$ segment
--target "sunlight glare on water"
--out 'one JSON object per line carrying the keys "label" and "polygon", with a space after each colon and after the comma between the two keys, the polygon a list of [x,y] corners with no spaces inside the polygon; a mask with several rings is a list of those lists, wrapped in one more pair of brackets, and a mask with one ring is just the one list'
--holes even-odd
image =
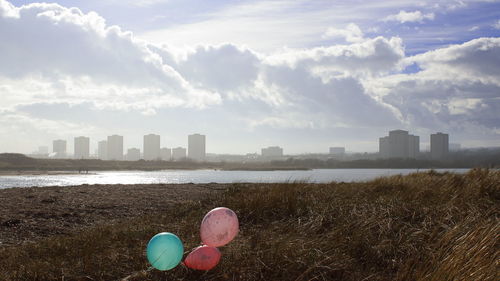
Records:
{"label": "sunlight glare on water", "polygon": [[[87,174],[38,175],[6,176],[0,176],[0,188],[40,186],[69,186],[87,184],[160,184],[203,183],[268,182],[284,182],[301,181],[323,183],[335,181],[345,181],[345,182],[370,180],[378,177],[402,174],[407,174],[417,172],[417,169],[313,169],[315,170],[277,171],[232,171],[210,170],[175,170],[153,171],[116,171],[94,172]],[[437,169],[436,171],[441,172],[448,171],[462,173],[468,171],[468,169]],[[418,170],[421,172],[427,171],[425,170]]]}

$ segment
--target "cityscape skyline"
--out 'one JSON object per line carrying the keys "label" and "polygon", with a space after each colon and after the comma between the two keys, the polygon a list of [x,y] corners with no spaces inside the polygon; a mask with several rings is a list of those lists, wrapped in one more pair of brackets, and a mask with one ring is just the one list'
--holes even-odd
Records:
{"label": "cityscape skyline", "polygon": [[[327,143],[326,145],[312,151],[294,152],[287,148],[288,154],[295,155],[313,153],[326,153],[333,148],[338,149],[343,149],[344,153],[376,153],[380,151],[380,138],[377,140],[373,140],[373,145],[377,149],[365,150],[358,150],[354,147],[346,145],[338,145],[334,142]],[[138,143],[137,141],[132,144],[127,144],[128,137],[124,137],[124,155],[126,154],[126,150],[130,148],[139,148],[142,156],[144,149],[144,137],[147,135],[156,135],[161,137],[160,150],[167,147],[171,149],[177,147],[183,147],[187,149],[189,145],[187,140],[184,144],[182,141],[174,141],[170,143],[163,139],[166,137],[152,133],[140,137]],[[251,153],[261,153],[262,150],[266,145],[257,144],[255,150],[244,150],[233,152],[208,150],[207,153],[224,154],[230,154],[241,155]],[[42,148],[48,151],[40,154],[49,153],[49,145],[39,144],[27,152],[5,151],[7,153],[37,154]],[[89,146],[89,154],[94,155],[99,155],[99,144],[104,141],[94,140],[90,137]],[[469,147],[457,142],[450,138],[449,143],[450,150],[481,148],[483,146],[477,147]],[[428,138],[424,138],[425,141],[421,142],[419,137],[419,148],[423,151],[431,151],[431,133],[429,133]],[[63,141],[65,141],[68,148],[73,152],[74,143],[70,141],[77,137],[69,137]],[[267,146],[270,147],[277,145],[281,147],[287,147],[285,142],[279,143],[281,144],[275,143]],[[340,154],[338,150],[329,154]],[[394,129],[398,131],[402,129]]]}
{"label": "cityscape skyline", "polygon": [[[187,147],[171,147],[161,146],[161,135],[151,134],[143,135],[143,149],[135,147],[123,147],[125,137],[117,135],[108,136],[106,140],[98,141],[98,147],[93,153],[89,153],[90,149],[90,141],[88,137],[80,136],[75,138],[73,153],[68,152],[66,140],[54,140],[51,154],[47,146],[39,146],[38,150],[28,155],[39,157],[83,159],[97,158],[103,160],[119,160],[136,161],[141,159],[146,160],[177,160],[186,158],[197,161],[206,161],[208,154],[214,155],[218,153],[206,152],[206,136],[197,133],[188,135]],[[383,159],[396,158],[419,158],[421,152],[429,152],[432,159],[439,160],[445,158],[450,151],[457,151],[462,149],[460,144],[449,142],[449,134],[439,132],[429,135],[430,142],[429,146],[423,149],[420,148],[420,136],[415,136],[404,130],[396,129],[388,132],[388,136],[378,138],[379,150],[374,154],[378,154],[377,158]],[[288,155],[295,155],[291,153],[284,153],[284,147],[275,145],[261,148],[260,153],[250,152],[232,155],[245,155],[251,158],[255,155],[267,159],[278,159]],[[323,151],[318,154],[326,154],[341,159],[347,154],[356,152],[346,150],[346,147],[330,146],[327,151]],[[227,153],[222,154],[231,155]]]}

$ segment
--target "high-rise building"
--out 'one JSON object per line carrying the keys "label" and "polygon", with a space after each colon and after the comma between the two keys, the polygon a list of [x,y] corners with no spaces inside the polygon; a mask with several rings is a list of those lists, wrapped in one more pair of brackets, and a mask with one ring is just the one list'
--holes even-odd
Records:
{"label": "high-rise building", "polygon": [[144,155],[143,156],[144,160],[156,160],[160,159],[161,155],[160,154],[160,136],[154,134],[144,135],[143,150]]}
{"label": "high-rise building", "polygon": [[417,158],[420,152],[420,141],[419,136],[411,135],[409,135],[409,158]]}
{"label": "high-rise building", "polygon": [[449,136],[450,135],[439,132],[435,134],[431,134],[430,139],[431,152],[431,156],[433,159],[440,160],[444,159],[448,154],[449,150]]}
{"label": "high-rise building", "polygon": [[107,137],[107,160],[123,160],[123,136],[116,135],[112,135]]}
{"label": "high-rise building", "polygon": [[88,159],[90,154],[90,150],[89,139],[88,137],[81,136],[79,137],[75,137],[74,140],[74,158],[77,159]]}
{"label": "high-rise building", "polygon": [[98,142],[98,159],[103,160],[107,160],[107,141],[105,140]]}
{"label": "high-rise building", "polygon": [[177,160],[186,158],[186,148],[178,147],[172,149],[172,159]]}
{"label": "high-rise building", "polygon": [[188,135],[188,158],[199,161],[204,161],[206,156],[206,139],[205,135],[198,134]]}
{"label": "high-rise building", "polygon": [[261,149],[261,153],[262,157],[271,158],[278,158],[283,157],[283,148],[282,148],[278,146],[270,146],[272,147],[263,148]]}
{"label": "high-rise building", "polygon": [[409,136],[408,131],[400,130],[394,130],[389,132],[389,150],[391,158],[408,158],[409,156]]}
{"label": "high-rise building", "polygon": [[53,143],[53,149],[54,157],[57,158],[65,158],[66,156],[66,140],[54,140]]}
{"label": "high-rise building", "polygon": [[161,160],[168,161],[170,161],[172,158],[172,149],[168,148],[161,148],[160,152]]}
{"label": "high-rise building", "polygon": [[389,158],[390,156],[390,151],[389,138],[390,137],[387,136],[379,138],[379,157],[382,158]]}
{"label": "high-rise building", "polygon": [[127,159],[129,161],[137,161],[141,159],[140,150],[141,149],[135,148],[131,148],[127,150],[126,160]]}
{"label": "high-rise building", "polygon": [[379,138],[379,158],[417,158],[420,151],[420,141],[419,136],[411,135],[407,131],[401,130],[394,130],[389,132],[389,136]]}

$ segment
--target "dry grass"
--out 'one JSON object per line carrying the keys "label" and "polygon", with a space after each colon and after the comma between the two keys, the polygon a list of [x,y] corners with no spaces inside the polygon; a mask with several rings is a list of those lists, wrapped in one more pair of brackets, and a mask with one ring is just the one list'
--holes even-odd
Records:
{"label": "dry grass", "polygon": [[[366,183],[342,183],[320,184],[295,183],[252,186],[236,184],[228,190],[205,199],[171,207],[164,212],[127,220],[111,225],[93,227],[72,235],[50,237],[31,244],[0,249],[0,280],[118,280],[129,275],[131,280],[499,280],[498,272],[500,256],[499,245],[500,224],[499,219],[500,171],[473,170],[465,175],[431,172],[377,179]],[[196,272],[181,266],[167,272],[145,271],[148,267],[144,254],[146,243],[156,232],[167,231],[175,233],[183,240],[187,252],[199,243],[198,226],[205,212],[216,206],[226,206],[236,211],[240,218],[241,232],[233,242],[221,249],[223,256],[221,262],[214,270],[207,272]]]}

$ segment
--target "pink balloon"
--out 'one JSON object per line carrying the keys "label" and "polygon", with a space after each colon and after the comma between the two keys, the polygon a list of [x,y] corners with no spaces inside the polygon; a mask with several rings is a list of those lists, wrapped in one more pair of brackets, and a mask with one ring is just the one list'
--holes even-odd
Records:
{"label": "pink balloon", "polygon": [[237,234],[239,230],[239,224],[238,219],[234,211],[224,207],[219,207],[212,210],[206,214],[202,221],[200,229],[201,239],[203,244],[214,247],[219,247],[225,245],[234,239]]}
{"label": "pink balloon", "polygon": [[209,270],[215,267],[219,262],[221,257],[221,253],[217,248],[204,245],[196,248],[185,258],[184,264],[188,267],[197,270]]}

